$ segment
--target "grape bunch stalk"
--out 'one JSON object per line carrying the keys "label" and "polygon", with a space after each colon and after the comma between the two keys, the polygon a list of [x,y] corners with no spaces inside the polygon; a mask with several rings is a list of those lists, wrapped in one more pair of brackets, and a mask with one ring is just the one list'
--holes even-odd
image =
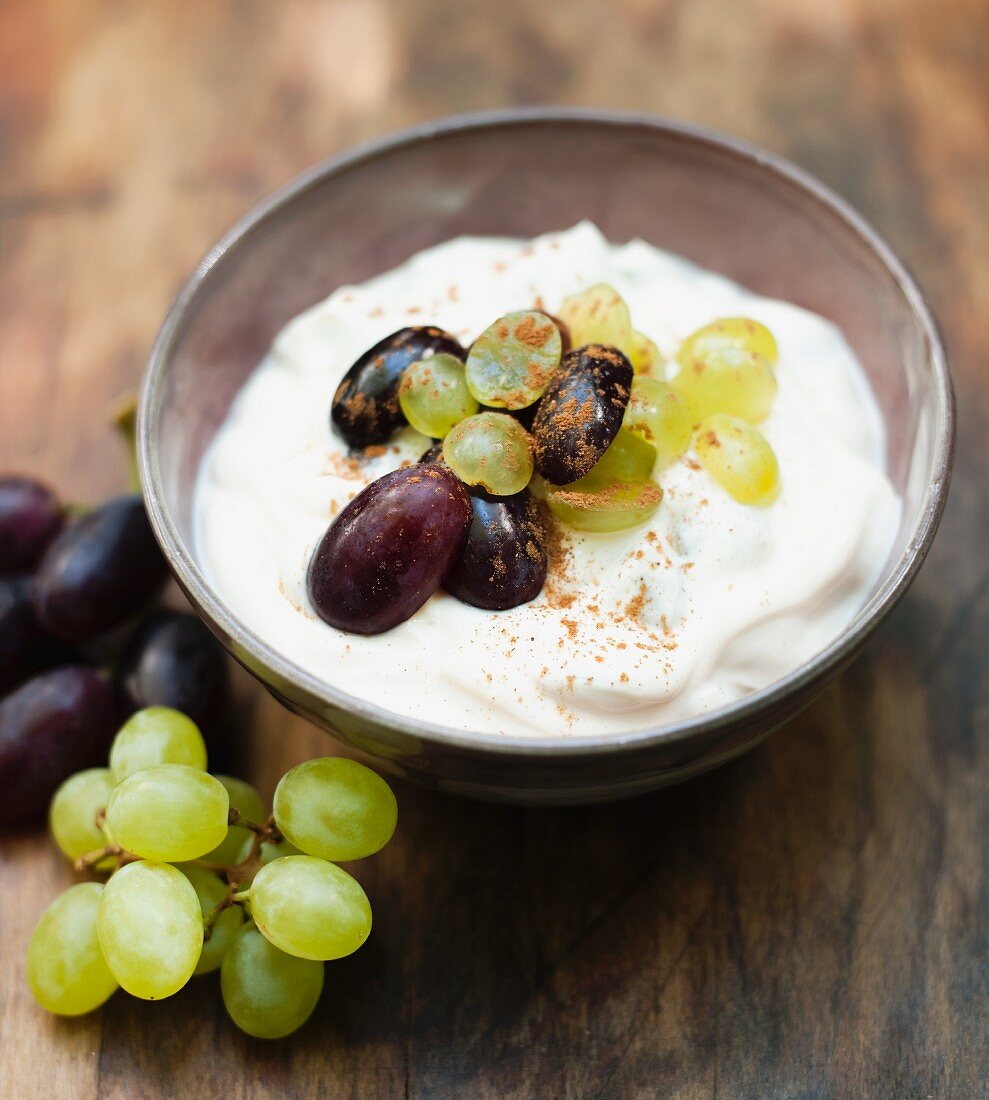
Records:
{"label": "grape bunch stalk", "polygon": [[61,784],[50,805],[49,822],[55,843],[80,871],[95,877],[68,888],[42,915],[27,949],[27,973],[32,992],[44,1009],[70,1017],[96,1010],[120,987],[137,998],[157,1000],[173,995],[193,977],[219,970],[223,1002],[234,1023],[252,1037],[281,1038],[303,1026],[323,991],[324,963],[353,953],[366,941],[371,929],[371,907],[362,886],[337,863],[369,857],[387,845],[397,824],[397,804],[390,786],[368,767],[347,758],[320,758],[297,765],[280,779],[269,816],[256,789],[241,779],[208,773],[206,743],[191,718],[169,707],[149,707],[134,713],[114,737],[107,766],[81,770]]}

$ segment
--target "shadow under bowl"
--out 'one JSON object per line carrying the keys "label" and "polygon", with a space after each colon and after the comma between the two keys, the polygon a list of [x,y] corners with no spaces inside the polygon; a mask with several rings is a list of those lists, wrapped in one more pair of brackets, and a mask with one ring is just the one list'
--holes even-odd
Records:
{"label": "shadow under bowl", "polygon": [[[163,323],[146,372],[139,410],[139,468],[151,521],[178,582],[221,642],[285,705],[328,731],[386,770],[447,791],[520,802],[573,803],[624,797],[687,778],[741,753],[806,706],[850,661],[907,589],[931,545],[946,497],[955,434],[950,376],[935,323],[913,280],[877,234],[837,196],[787,162],[740,141],[658,118],[571,111],[530,110],[450,119],[368,145],[309,171],[248,214],[201,262]],[[869,377],[888,427],[888,474],[904,501],[902,522],[887,561],[864,607],[832,643],[786,677],[718,711],[625,734],[601,736],[508,736],[444,727],[398,715],[322,682],[297,666],[236,618],[204,577],[193,536],[193,495],[199,464],[239,390],[287,321],[345,283],[360,283],[434,244],[462,234],[528,237],[566,228],[587,217],[615,243],[637,237],[722,274],[763,295],[785,299],[828,318],[841,328]]]}

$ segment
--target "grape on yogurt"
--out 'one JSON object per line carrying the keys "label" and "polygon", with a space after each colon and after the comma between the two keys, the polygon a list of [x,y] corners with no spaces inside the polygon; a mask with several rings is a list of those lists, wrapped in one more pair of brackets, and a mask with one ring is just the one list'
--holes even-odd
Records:
{"label": "grape on yogurt", "polygon": [[404,371],[399,386],[399,400],[401,409],[408,423],[423,434],[440,440],[460,421],[478,411],[479,404],[468,388],[463,361],[451,355],[440,353],[429,358],[412,364]]}
{"label": "grape on yogurt", "polygon": [[750,318],[732,317],[717,319],[694,331],[683,342],[677,352],[677,360],[681,367],[687,367],[694,359],[704,359],[713,352],[726,348],[733,348],[754,353],[771,365],[775,365],[778,358],[778,347],[770,330],[764,325]]}
{"label": "grape on yogurt", "polygon": [[689,360],[672,380],[672,386],[689,407],[695,423],[715,413],[724,413],[758,424],[769,415],[777,392],[777,383],[775,373],[769,362],[757,352],[734,346],[727,345],[714,348]]}
{"label": "grape on yogurt", "polygon": [[361,634],[376,634],[396,626],[414,614],[439,587],[460,549],[471,520],[471,501],[464,484],[445,466],[433,463],[398,469],[371,483],[341,511],[318,544],[309,564],[306,587],[318,615],[335,628]]}
{"label": "grape on yogurt", "polygon": [[757,428],[740,418],[718,413],[707,418],[698,428],[694,441],[694,447],[701,465],[734,499],[744,504],[765,507],[773,503],[779,495],[780,483],[778,463],[772,447],[763,434]]}
{"label": "grape on yogurt", "polygon": [[574,349],[593,344],[608,345],[627,353],[632,341],[633,331],[628,307],[617,290],[606,284],[598,284],[565,299],[558,314],[568,327]]}
{"label": "grape on yogurt", "polygon": [[689,406],[667,382],[652,377],[636,376],[632,382],[630,399],[623,421],[623,428],[639,435],[655,449],[659,469],[664,469],[682,457],[689,449],[694,421]]}
{"label": "grape on yogurt", "polygon": [[466,364],[466,379],[471,392],[480,403],[493,408],[520,409],[532,405],[544,392],[560,365],[562,352],[562,332],[553,319],[542,311],[531,310],[510,313],[498,319],[481,334],[470,349]]}
{"label": "grape on yogurt", "polygon": [[519,422],[512,417],[498,412],[486,411],[461,421],[444,440],[442,455],[447,466],[467,485],[481,487],[496,496],[510,496],[522,491],[530,480],[534,467],[531,438]]}
{"label": "grape on yogurt", "polygon": [[465,358],[465,351],[455,337],[436,326],[415,326],[401,329],[384,338],[361,355],[346,373],[336,389],[331,406],[331,421],[334,428],[351,447],[363,447],[383,443],[406,422],[399,401],[399,386],[404,371],[413,364],[439,353],[447,354],[461,360]]}
{"label": "grape on yogurt", "polygon": [[555,376],[542,399],[532,427],[536,468],[545,479],[555,485],[568,484],[586,475],[600,459],[619,431],[629,401],[633,370],[626,356],[613,346],[591,344],[577,348],[564,357],[560,372]]}
{"label": "grape on yogurt", "polygon": [[545,526],[535,499],[526,488],[513,496],[490,498],[476,491],[472,495],[473,517],[464,548],[444,582],[444,588],[462,602],[490,610],[506,610],[533,600],[542,589],[547,574],[548,554]]}

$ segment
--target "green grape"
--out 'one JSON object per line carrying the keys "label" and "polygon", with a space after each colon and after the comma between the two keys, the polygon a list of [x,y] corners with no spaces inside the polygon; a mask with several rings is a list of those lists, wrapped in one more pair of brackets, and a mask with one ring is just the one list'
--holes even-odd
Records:
{"label": "green grape", "polygon": [[84,882],[70,887],[46,909],[33,933],[28,947],[26,967],[29,984],[35,998],[46,1010],[60,1015],[75,1016],[94,1010],[106,1001],[119,986],[101,951],[97,930],[97,916],[104,885],[94,882]]}
{"label": "green grape", "polygon": [[203,919],[196,892],[188,878],[170,864],[139,861],[125,865],[110,878],[100,899],[97,923],[100,945],[109,968],[122,987],[134,996],[150,1000],[168,997],[185,985],[195,970],[203,946]]}
{"label": "green grape", "polygon": [[[218,969],[231,945],[240,931],[245,919],[243,907],[235,903],[220,911],[212,926],[210,937],[204,940],[200,957],[193,974],[199,976]],[[229,894],[229,886],[216,873],[188,862],[176,866],[190,882],[196,893],[203,918],[208,917]]]}
{"label": "green grape", "polygon": [[[96,823],[97,812],[106,809],[114,786],[112,774],[108,768],[92,768],[74,774],[62,783],[53,797],[49,812],[49,824],[52,835],[59,849],[72,860],[104,846],[108,842],[104,832]],[[98,871],[113,865],[112,856],[95,867]]]}
{"label": "green grape", "polygon": [[[228,791],[230,809],[238,809],[243,819],[256,824],[262,824],[266,817],[263,803],[259,794],[253,786],[238,778],[220,775],[214,776]],[[253,844],[253,833],[243,826],[231,825],[228,829],[224,840],[215,848],[202,857],[209,862],[229,867],[235,867],[247,859]]]}
{"label": "green grape", "polygon": [[492,412],[483,412],[463,420],[448,434],[443,444],[443,459],[453,472],[468,485],[481,486],[493,495],[504,496],[513,495],[527,486],[534,469],[531,438],[519,422],[507,414]]}
{"label": "green grape", "polygon": [[661,379],[665,376],[665,359],[656,344],[647,336],[640,332],[633,330],[627,346],[622,348],[632,365],[636,375],[648,375],[654,378]]}
{"label": "green grape", "polygon": [[780,487],[778,463],[773,449],[762,433],[744,420],[723,414],[715,414],[705,420],[700,426],[695,437],[694,446],[701,465],[733,498],[742,503],[764,507],[773,503],[778,496]]}
{"label": "green grape", "polygon": [[749,318],[734,317],[718,319],[696,330],[685,339],[678,350],[677,359],[681,366],[686,367],[697,358],[705,358],[711,353],[726,347],[736,348],[760,355],[769,365],[775,365],[778,358],[777,344],[770,330],[760,323]]}
{"label": "green grape", "polygon": [[764,420],[770,411],[778,389],[775,374],[769,363],[756,353],[733,347],[723,347],[712,351],[704,358],[694,358],[672,379],[672,386],[687,403],[695,423],[715,413],[726,413],[754,423]]}
{"label": "green grape", "polygon": [[471,392],[482,404],[497,408],[520,409],[530,406],[542,395],[561,363],[562,339],[558,327],[546,314],[539,311],[523,311],[507,314],[486,329],[470,348],[466,365],[466,379]]}
{"label": "green grape", "polygon": [[649,477],[652,473],[657,457],[656,448],[639,434],[624,428],[619,430],[615,438],[595,465],[584,477],[561,488],[574,488],[594,492],[613,484],[638,481]]}
{"label": "green grape", "polygon": [[110,750],[110,766],[117,783],[138,770],[157,764],[182,764],[202,770],[207,767],[207,755],[204,741],[196,723],[180,712],[169,707],[155,706],[142,709],[131,716],[116,735]]}
{"label": "green grape", "polygon": [[107,808],[106,822],[115,842],[126,850],[146,859],[170,862],[196,859],[213,849],[226,837],[229,806],[227,790],[216,778],[201,770],[181,764],[160,764],[131,774],[114,789]]}
{"label": "green grape", "polygon": [[659,469],[664,469],[683,456],[689,448],[692,432],[693,419],[687,405],[675,390],[667,383],[658,379],[637,376],[633,379],[630,398],[623,422],[625,428],[647,440],[656,450]]}
{"label": "green grape", "polygon": [[598,284],[578,294],[565,299],[559,313],[560,318],[569,328],[572,346],[576,348],[595,343],[613,346],[625,352],[633,346],[633,331],[628,307],[617,291],[607,284]]}
{"label": "green grape", "polygon": [[550,510],[556,517],[575,529],[595,533],[606,533],[626,530],[646,521],[655,513],[662,499],[662,490],[653,480],[647,479],[638,482],[614,485],[596,493],[581,492],[570,486],[554,489],[547,498]]}
{"label": "green grape", "polygon": [[355,879],[336,865],[308,855],[279,858],[263,867],[254,879],[250,892],[251,911],[258,928],[277,947],[290,954],[309,959],[329,960],[349,955],[363,944],[371,929],[371,909],[364,891]]}
{"label": "green grape", "polygon": [[278,830],[304,853],[333,861],[349,861],[370,856],[384,847],[393,835],[397,820],[397,802],[389,785],[373,771],[356,761],[345,758],[322,758],[308,761],[293,768],[279,782],[274,795],[274,816]]}
{"label": "green grape", "polygon": [[402,411],[411,426],[425,435],[440,439],[444,437],[455,424],[478,411],[479,405],[468,387],[463,363],[452,354],[440,353],[412,364],[403,372],[399,388],[399,400]]}
{"label": "green grape", "polygon": [[650,477],[656,460],[656,449],[638,434],[623,428],[598,462],[583,478],[562,487],[547,485],[547,500],[552,514],[576,529],[600,533],[624,530],[642,523],[655,513],[662,498],[662,491]]}
{"label": "green grape", "polygon": [[225,1006],[234,1023],[243,1031],[255,1038],[272,1039],[284,1037],[301,1027],[312,1013],[322,992],[324,973],[323,963],[291,955],[281,951],[253,927],[248,927],[238,935],[224,959],[221,972],[221,990]]}
{"label": "green grape", "polygon": [[261,845],[259,854],[262,866],[282,857],[293,855],[300,855],[304,854],[290,842],[284,838],[278,841],[265,840]]}
{"label": "green grape", "polygon": [[546,500],[547,494],[547,482],[538,472],[534,472],[528,485],[529,491],[536,500],[541,502]]}

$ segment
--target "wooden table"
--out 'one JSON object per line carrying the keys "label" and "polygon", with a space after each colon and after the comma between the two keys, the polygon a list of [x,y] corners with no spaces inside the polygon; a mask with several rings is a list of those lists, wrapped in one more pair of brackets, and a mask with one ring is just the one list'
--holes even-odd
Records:
{"label": "wooden table", "polygon": [[[317,1015],[294,1039],[268,1045],[246,1039],[226,1021],[214,980],[197,980],[168,1002],[147,1005],[118,994],[99,1015],[73,1022],[49,1018],[32,1003],[23,974],[23,951],[37,914],[73,877],[40,834],[13,834],[0,839],[0,1093],[5,1097],[253,1096],[630,1097],[985,1096],[989,1056],[989,691],[983,671],[989,648],[987,450],[989,333],[989,6],[982,0],[697,0],[471,4],[442,0],[297,0],[186,4],[130,0],[4,0],[0,19],[0,467],[33,469],[74,498],[92,499],[122,488],[125,466],[104,417],[112,398],[135,384],[157,325],[182,276],[233,218],[305,166],[360,139],[449,111],[539,101],[654,110],[731,129],[793,157],[859,205],[920,275],[945,329],[959,394],[961,436],[952,496],[937,547],[909,596],[858,663],[807,714],[745,759],[691,784],[627,804],[561,812],[479,806],[400,787],[401,827],[394,845],[360,871],[375,906],[376,931],[366,950],[331,967]],[[267,792],[285,767],[333,747],[245,682],[240,688],[253,707],[243,767]]]}

